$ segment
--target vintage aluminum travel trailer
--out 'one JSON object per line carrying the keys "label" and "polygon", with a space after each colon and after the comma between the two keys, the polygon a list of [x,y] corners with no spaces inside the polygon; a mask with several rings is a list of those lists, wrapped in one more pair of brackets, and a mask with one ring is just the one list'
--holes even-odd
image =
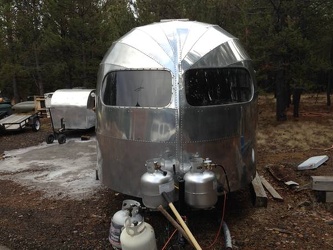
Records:
{"label": "vintage aluminum travel trailer", "polygon": [[56,130],[62,128],[62,122],[66,129],[77,130],[84,130],[89,129],[94,127],[96,123],[95,104],[95,89],[60,89],[55,91],[52,95],[50,103],[50,110],[51,112],[53,125]]}
{"label": "vintage aluminum travel trailer", "polygon": [[256,169],[257,90],[252,61],[241,45],[238,39],[216,25],[186,20],[165,20],[157,23],[135,28],[115,42],[108,51],[100,65],[96,94],[96,130],[98,157],[98,174],[103,183],[118,192],[141,198],[147,207],[155,208],[162,203],[161,193],[167,193],[174,200],[179,199],[178,194],[173,187],[185,182],[185,202],[193,207],[202,208],[213,206],[219,194],[238,190],[249,185],[255,176]]}

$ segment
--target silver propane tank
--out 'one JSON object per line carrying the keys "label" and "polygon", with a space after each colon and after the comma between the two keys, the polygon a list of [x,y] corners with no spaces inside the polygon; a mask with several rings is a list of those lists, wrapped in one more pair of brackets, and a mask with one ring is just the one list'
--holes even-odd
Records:
{"label": "silver propane tank", "polygon": [[157,246],[154,229],[151,225],[143,221],[143,222],[139,223],[135,223],[131,220],[133,219],[129,217],[125,220],[125,228],[121,233],[120,239],[121,243],[121,246],[122,250],[157,250]]}
{"label": "silver propane tank", "polygon": [[158,206],[161,205],[165,208],[168,204],[162,196],[163,192],[167,193],[172,201],[174,197],[174,180],[172,174],[168,171],[162,170],[158,159],[154,158],[146,161],[147,172],[141,176],[141,185],[142,201],[144,205],[148,208],[153,209],[157,209]]}
{"label": "silver propane tank", "polygon": [[113,216],[111,220],[109,234],[109,241],[114,249],[121,249],[120,235],[124,227],[125,221],[128,217],[131,217],[133,223],[142,223],[144,219],[143,218],[143,217],[139,212],[141,205],[140,203],[134,200],[124,200],[122,204],[122,209],[116,212]]}
{"label": "silver propane tank", "polygon": [[217,181],[215,173],[207,169],[206,165],[210,163],[210,160],[201,158],[197,153],[190,161],[191,166],[191,170],[184,175],[185,187],[185,202],[190,206],[195,208],[204,209],[209,208],[215,205],[217,201]]}

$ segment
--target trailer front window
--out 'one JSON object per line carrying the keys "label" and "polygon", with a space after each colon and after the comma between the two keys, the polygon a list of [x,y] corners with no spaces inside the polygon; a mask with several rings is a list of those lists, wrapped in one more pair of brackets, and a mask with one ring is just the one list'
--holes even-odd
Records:
{"label": "trailer front window", "polygon": [[205,106],[227,104],[245,102],[250,101],[253,95],[253,88],[251,79],[248,70],[241,68],[210,68],[208,69],[194,69],[188,70],[185,74],[185,82],[186,98],[188,103],[193,106]]}
{"label": "trailer front window", "polygon": [[103,83],[101,97],[102,95],[104,104],[112,106],[142,107],[166,107],[171,101],[172,78],[170,72],[162,70],[123,70],[121,71],[113,71],[108,73],[105,77]]}

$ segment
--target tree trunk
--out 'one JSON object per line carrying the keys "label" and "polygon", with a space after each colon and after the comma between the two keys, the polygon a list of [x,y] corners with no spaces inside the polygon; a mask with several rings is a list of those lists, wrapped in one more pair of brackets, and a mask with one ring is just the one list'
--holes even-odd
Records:
{"label": "tree trunk", "polygon": [[[330,96],[332,88],[332,86],[333,71],[331,68],[328,72],[328,78],[327,93],[326,91],[327,95],[327,106],[331,106],[331,101]],[[333,36],[331,40],[330,58],[331,66],[333,66]]]}
{"label": "tree trunk", "polygon": [[276,117],[277,121],[283,121],[287,120],[287,117],[285,112],[286,108],[287,95],[286,86],[283,70],[279,70],[276,75],[276,81],[275,79],[276,85]]}
{"label": "tree trunk", "polygon": [[88,84],[87,79],[87,65],[86,54],[85,45],[86,44],[82,43],[82,48],[81,46],[82,52],[82,58],[83,70],[82,75],[83,73],[83,79],[82,83],[83,87],[85,87],[86,88]]}
{"label": "tree trunk", "polygon": [[293,100],[294,110],[293,115],[295,118],[299,117],[299,110],[300,100],[303,89],[301,88],[295,88],[293,94]]}
{"label": "tree trunk", "polygon": [[332,74],[331,69],[328,73],[328,79],[326,92],[327,100],[327,106],[331,106],[331,100],[330,96],[332,87],[332,82],[331,77],[332,79]]}
{"label": "tree trunk", "polygon": [[12,83],[13,91],[14,98],[14,102],[17,103],[21,101],[21,99],[18,92],[17,84],[16,73],[13,73]]}
{"label": "tree trunk", "polygon": [[43,82],[40,68],[39,59],[36,46],[35,44],[34,48],[35,62],[36,66],[37,80],[37,82],[36,80],[38,86],[37,86],[39,90],[39,93],[42,97],[44,94],[44,86]]}

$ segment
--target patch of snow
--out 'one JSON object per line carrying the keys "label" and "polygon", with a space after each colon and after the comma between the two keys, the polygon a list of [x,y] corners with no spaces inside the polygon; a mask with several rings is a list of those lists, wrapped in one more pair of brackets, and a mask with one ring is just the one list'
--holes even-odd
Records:
{"label": "patch of snow", "polygon": [[7,180],[11,180],[30,188],[42,191],[45,197],[57,199],[67,197],[71,199],[78,199],[87,198],[94,194],[97,190],[101,189],[102,185],[100,181],[96,179],[96,165],[97,161],[96,144],[96,138],[92,137],[89,141],[82,141],[78,139],[70,139],[64,144],[60,144],[56,143],[50,144],[43,143],[37,146],[15,150],[5,152],[5,159],[0,162],[0,179]]}

